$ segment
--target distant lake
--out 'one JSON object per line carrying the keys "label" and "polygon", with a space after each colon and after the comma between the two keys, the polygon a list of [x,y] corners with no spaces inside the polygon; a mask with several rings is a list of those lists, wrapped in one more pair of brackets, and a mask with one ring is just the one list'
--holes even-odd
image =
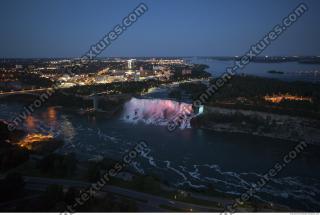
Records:
{"label": "distant lake", "polygon": [[[248,64],[245,68],[237,71],[238,75],[242,73],[264,77],[281,79],[287,81],[302,81],[315,82],[320,83],[320,64],[301,64],[297,62],[272,63],[257,63],[253,62]],[[221,74],[226,71],[226,68],[234,65],[234,61],[225,61],[208,59],[193,57],[184,59],[188,61],[195,64],[205,64],[210,67],[207,71],[211,73],[215,78]],[[272,74],[267,72],[272,70],[277,71],[284,72],[284,74]]]}

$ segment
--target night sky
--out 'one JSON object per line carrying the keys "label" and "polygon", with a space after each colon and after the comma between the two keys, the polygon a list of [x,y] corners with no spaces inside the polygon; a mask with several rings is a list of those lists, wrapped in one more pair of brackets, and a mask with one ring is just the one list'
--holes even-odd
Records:
{"label": "night sky", "polygon": [[309,11],[266,50],[265,55],[320,55],[320,0],[308,0],[304,1],[292,0],[197,0],[191,1],[179,0],[154,0],[150,1],[120,0],[111,1],[95,0],[6,0],[1,0],[0,13],[1,32],[0,41],[0,57],[77,57],[83,54],[95,43],[107,33],[135,8],[140,2],[144,2],[150,9],[103,52],[100,56],[227,56],[240,55],[247,51],[251,45],[257,42],[296,7],[301,2],[305,2],[309,6]]}

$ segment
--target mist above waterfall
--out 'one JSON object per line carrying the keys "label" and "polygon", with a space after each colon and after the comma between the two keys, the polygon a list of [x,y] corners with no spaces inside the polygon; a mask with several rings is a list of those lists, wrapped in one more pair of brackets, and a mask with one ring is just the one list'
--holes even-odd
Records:
{"label": "mist above waterfall", "polygon": [[[190,114],[192,111],[192,106],[191,104],[176,102],[177,101],[158,99],[141,99],[133,98],[125,104],[124,107],[123,118],[126,122],[135,123],[142,122],[148,124],[158,125],[165,126],[167,125],[169,121],[182,114]],[[181,129],[186,128],[190,128],[190,120],[191,119],[187,118],[181,121],[180,127]]]}

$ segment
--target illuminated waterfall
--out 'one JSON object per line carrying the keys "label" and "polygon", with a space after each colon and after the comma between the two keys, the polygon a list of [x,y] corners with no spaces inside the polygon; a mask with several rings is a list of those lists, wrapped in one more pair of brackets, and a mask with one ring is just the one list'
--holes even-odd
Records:
{"label": "illuminated waterfall", "polygon": [[[190,114],[192,111],[192,106],[191,104],[176,102],[177,101],[158,99],[139,99],[133,98],[124,105],[123,119],[127,122],[134,123],[142,122],[148,124],[159,125],[166,126],[169,121],[182,114]],[[190,118],[185,117],[180,124],[181,129],[190,127]]]}

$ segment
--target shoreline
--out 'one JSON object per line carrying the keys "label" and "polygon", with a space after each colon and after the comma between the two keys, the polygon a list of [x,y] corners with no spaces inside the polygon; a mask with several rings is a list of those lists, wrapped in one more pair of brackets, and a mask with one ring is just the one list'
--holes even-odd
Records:
{"label": "shoreline", "polygon": [[[294,142],[306,142],[307,144],[320,145],[320,130],[317,126],[319,121],[306,118],[262,112],[237,109],[231,109],[216,107],[206,107],[206,112],[202,115],[196,117],[191,120],[191,124],[193,128],[198,128],[217,132],[234,133],[246,134],[255,136],[264,137]],[[228,119],[238,117],[237,122],[229,122]],[[256,120],[255,125],[250,122],[252,119]]]}

